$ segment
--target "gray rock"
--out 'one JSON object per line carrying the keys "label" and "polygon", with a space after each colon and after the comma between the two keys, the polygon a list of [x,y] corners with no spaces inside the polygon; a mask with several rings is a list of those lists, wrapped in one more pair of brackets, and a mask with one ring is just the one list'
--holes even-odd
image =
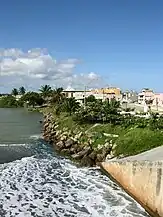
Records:
{"label": "gray rock", "polygon": [[44,125],[44,128],[46,128],[50,125],[49,124],[47,121]]}
{"label": "gray rock", "polygon": [[62,135],[60,139],[61,141],[65,141],[67,138],[67,136],[63,135]]}
{"label": "gray rock", "polygon": [[89,159],[90,158],[95,161],[97,157],[97,152],[96,151],[92,151],[89,155]]}
{"label": "gray rock", "polygon": [[73,147],[70,148],[70,153],[73,154],[75,154],[76,153],[76,149]]}
{"label": "gray rock", "polygon": [[85,156],[89,154],[91,152],[91,148],[90,147],[86,147],[85,149],[73,155],[72,154],[72,158],[76,159],[80,159]]}
{"label": "gray rock", "polygon": [[71,139],[68,139],[65,143],[65,147],[67,148],[71,147],[74,143],[75,142]]}
{"label": "gray rock", "polygon": [[81,165],[84,166],[91,166],[91,167],[95,165],[95,161],[93,160],[88,156],[84,156],[81,160]]}
{"label": "gray rock", "polygon": [[60,141],[56,143],[56,146],[60,148],[61,150],[64,146],[64,142],[62,141]]}
{"label": "gray rock", "polygon": [[105,160],[105,156],[102,154],[97,154],[97,157],[96,162],[103,162]]}

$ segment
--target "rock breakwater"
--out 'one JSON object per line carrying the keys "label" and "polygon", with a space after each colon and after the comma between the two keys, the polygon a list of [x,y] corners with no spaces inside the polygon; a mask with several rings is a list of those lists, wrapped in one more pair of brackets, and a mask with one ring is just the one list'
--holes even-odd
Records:
{"label": "rock breakwater", "polygon": [[72,132],[71,129],[66,128],[62,128],[60,127],[58,122],[56,121],[51,113],[46,113],[48,114],[44,114],[43,131],[43,136],[44,140],[52,145],[56,151],[60,153],[68,156],[72,159],[76,161],[80,162],[81,165],[86,166],[93,166],[98,164],[101,162],[105,161],[106,159],[110,159],[114,157],[114,154],[115,144],[112,144],[112,140],[109,139],[105,141],[105,144],[98,144],[98,146],[94,146],[93,143],[93,139],[91,135],[90,135],[88,131],[86,132],[78,131]]}

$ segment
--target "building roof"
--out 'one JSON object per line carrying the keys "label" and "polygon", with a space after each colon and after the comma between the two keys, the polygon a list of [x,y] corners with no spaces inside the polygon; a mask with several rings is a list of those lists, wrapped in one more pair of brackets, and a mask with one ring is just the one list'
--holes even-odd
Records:
{"label": "building roof", "polygon": [[74,91],[76,91],[70,86],[69,86],[63,91],[68,91],[66,92],[71,91],[69,92]]}

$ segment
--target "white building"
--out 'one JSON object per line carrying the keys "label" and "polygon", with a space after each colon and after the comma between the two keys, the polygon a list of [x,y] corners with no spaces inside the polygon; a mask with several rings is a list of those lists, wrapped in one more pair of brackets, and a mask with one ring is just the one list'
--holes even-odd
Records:
{"label": "white building", "polygon": [[141,89],[143,90],[138,94],[138,103],[144,105],[146,104],[146,101],[153,100],[154,98],[154,94],[153,90],[146,88],[145,89]]}

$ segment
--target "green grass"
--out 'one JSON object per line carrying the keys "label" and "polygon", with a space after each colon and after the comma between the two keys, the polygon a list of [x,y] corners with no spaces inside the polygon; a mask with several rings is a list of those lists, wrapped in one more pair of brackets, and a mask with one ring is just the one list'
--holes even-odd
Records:
{"label": "green grass", "polygon": [[73,118],[72,116],[68,116],[67,113],[62,113],[58,116],[57,116],[53,113],[54,118],[59,124],[59,129],[67,128],[71,130],[72,131],[76,131],[74,132],[79,131],[77,132],[81,131],[83,132],[90,128],[93,125],[89,124],[84,124],[80,125],[74,121],[73,122]]}
{"label": "green grass", "polygon": [[[54,119],[58,122],[60,131],[64,129],[62,128],[68,128],[68,130],[70,130],[75,134],[81,132],[85,133],[84,134],[80,139],[80,143],[84,143],[88,141],[88,135],[94,141],[92,145],[95,149],[98,145],[98,144],[102,145],[105,144],[106,140],[111,140],[117,144],[116,150],[116,155],[118,156],[123,154],[124,156],[128,156],[135,155],[159,146],[163,145],[163,133],[159,130],[152,130],[148,128],[125,128],[121,126],[117,125],[118,126],[114,126],[110,124],[99,124],[95,125],[91,124],[83,124],[81,125],[74,121],[72,117],[67,115],[66,113],[62,113],[58,116],[56,116],[53,110]],[[120,137],[115,138],[107,136],[106,135],[105,137],[103,133],[120,135],[118,136]]]}
{"label": "green grass", "polygon": [[123,132],[127,132],[125,131],[127,130],[122,127],[118,125],[116,126],[114,126],[110,124],[100,124],[96,126],[89,131],[91,132],[95,132],[93,131],[98,132],[112,134],[117,134],[119,135],[125,133]]}
{"label": "green grass", "polygon": [[118,155],[122,154],[125,156],[133,155],[138,154],[142,152],[146,151],[159,146],[163,145],[163,132],[159,131],[153,131],[149,129],[145,128],[144,129],[136,128],[127,132],[126,134],[122,135],[117,139],[116,144],[117,144],[116,153]]}

